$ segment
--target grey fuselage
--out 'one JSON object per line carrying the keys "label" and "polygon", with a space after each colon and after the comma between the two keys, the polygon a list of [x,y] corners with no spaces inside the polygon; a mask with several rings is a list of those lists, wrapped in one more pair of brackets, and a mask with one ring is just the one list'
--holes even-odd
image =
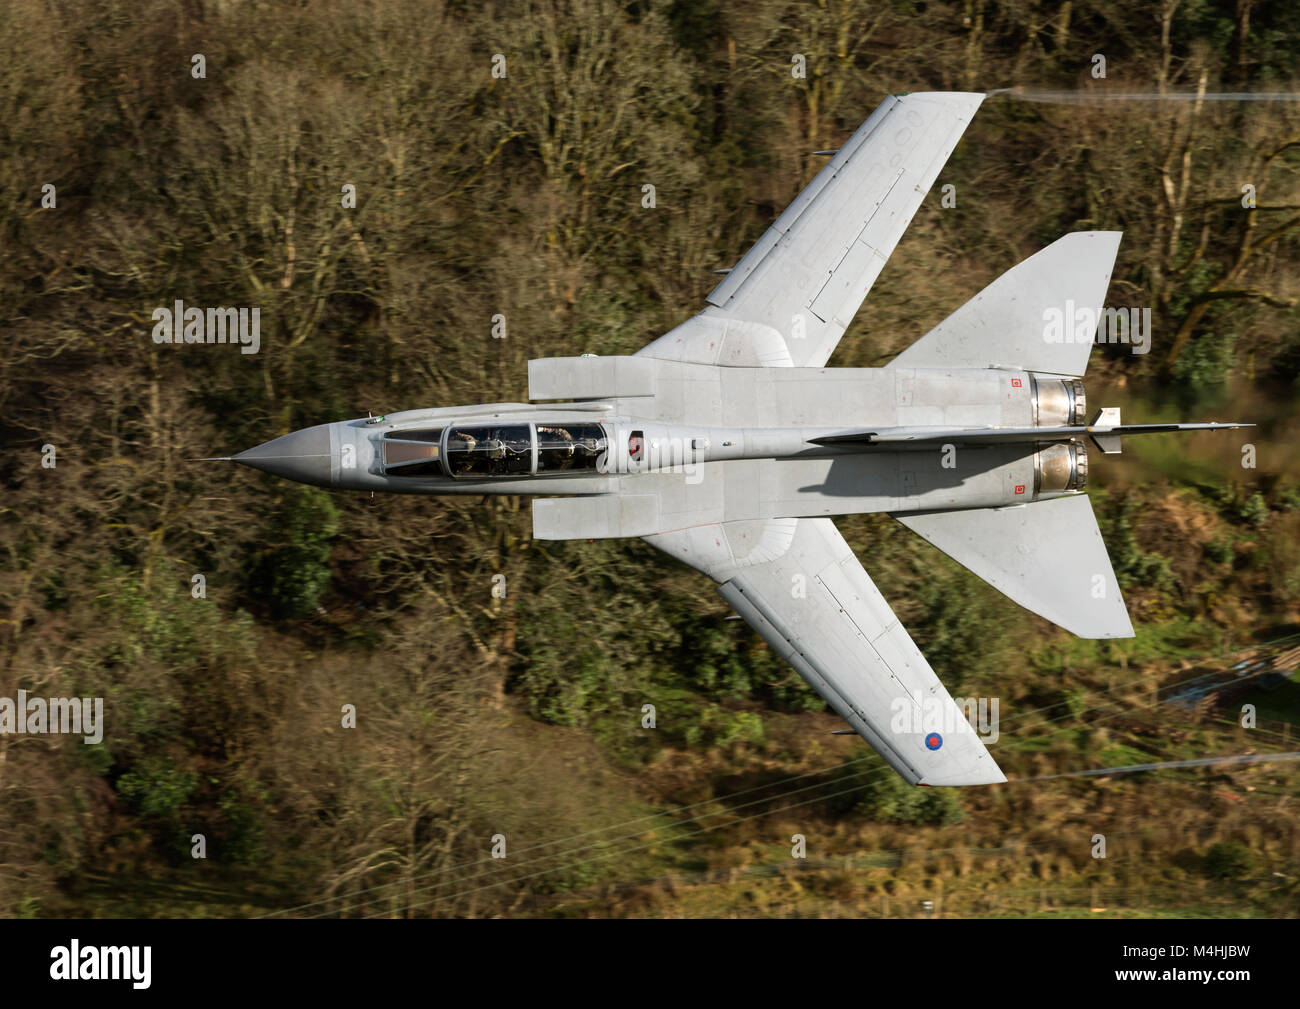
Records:
{"label": "grey fuselage", "polygon": [[[1005,369],[869,369],[720,367],[627,356],[578,367],[574,358],[530,362],[530,394],[537,399],[569,398],[569,402],[495,404],[410,411],[307,428],[235,456],[236,461],[299,481],[337,489],[430,494],[611,495],[628,500],[616,518],[581,503],[552,502],[548,512],[556,538],[644,535],[716,522],[877,512],[980,508],[1017,504],[1082,489],[1082,478],[1060,481],[1042,457],[1048,447],[1032,443],[894,448],[810,444],[810,439],[849,428],[1051,426],[1082,410],[1066,403],[1060,378]],[[386,458],[387,444],[406,434],[494,424],[517,426],[598,425],[608,439],[598,469],[539,473],[535,435],[531,461],[517,453],[522,473],[448,475],[446,438],[438,448],[443,475],[406,475]]]}

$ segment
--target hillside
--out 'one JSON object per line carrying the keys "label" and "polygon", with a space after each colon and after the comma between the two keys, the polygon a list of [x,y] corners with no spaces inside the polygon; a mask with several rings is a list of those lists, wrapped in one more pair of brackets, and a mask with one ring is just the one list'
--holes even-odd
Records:
{"label": "hillside", "polygon": [[[1230,96],[1299,90],[1300,8],[1219,0],[1058,4],[529,0],[516,3],[308,0],[293,5],[9,0],[0,14],[0,430],[0,695],[103,696],[104,741],[0,734],[0,916],[451,916],[1054,915],[1289,916],[1300,914],[1296,762],[1230,764],[1068,777],[1069,772],[1300,749],[1300,683],[1253,682],[1193,710],[1166,702],[1171,685],[1293,648],[1300,633],[1300,103]],[[864,565],[953,694],[999,699],[1001,787],[910,790],[834,715],[697,574],[640,542],[533,542],[528,501],[335,494],[196,459],[236,452],[306,425],[411,408],[525,399],[530,358],[632,352],[698,310],[721,270],[732,265],[886,93],[1017,88],[988,98],[829,364],[878,367],[1011,266],[1070,230],[1123,230],[1109,304],[1152,310],[1149,354],[1121,344],[1093,351],[1089,403],[1122,406],[1125,420],[1242,420],[1250,431],[1128,441],[1123,457],[1096,459],[1089,489],[1138,634],[1132,641],[1084,642],[1019,609],[884,515],[839,520]],[[154,309],[178,302],[260,309],[260,350],[154,343]],[[790,858],[793,834],[807,838],[807,863]],[[1241,704],[1257,705],[1258,727],[1239,726]],[[656,705],[657,729],[640,729],[642,705]]]}

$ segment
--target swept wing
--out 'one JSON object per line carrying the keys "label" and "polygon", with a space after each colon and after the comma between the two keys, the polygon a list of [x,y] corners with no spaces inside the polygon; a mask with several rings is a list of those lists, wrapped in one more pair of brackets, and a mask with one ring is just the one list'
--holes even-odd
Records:
{"label": "swept wing", "polygon": [[716,579],[721,596],[911,785],[989,785],[1006,780],[986,748],[828,517],[711,524],[647,537],[646,541]]}

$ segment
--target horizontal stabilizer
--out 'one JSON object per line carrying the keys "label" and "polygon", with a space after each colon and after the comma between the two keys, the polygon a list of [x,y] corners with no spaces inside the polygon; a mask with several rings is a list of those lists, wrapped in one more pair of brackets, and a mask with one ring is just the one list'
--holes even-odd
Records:
{"label": "horizontal stabilizer", "polygon": [[1097,424],[1053,427],[980,427],[950,428],[934,426],[922,426],[848,430],[811,439],[810,443],[821,445],[849,444],[910,447],[918,444],[939,443],[1004,443],[1062,441],[1088,436],[1118,440],[1121,436],[1143,434],[1206,430],[1223,430],[1254,426],[1248,423],[1230,423],[1209,422],[1205,423],[1170,424],[1102,425]]}
{"label": "horizontal stabilizer", "polygon": [[1085,372],[1122,233],[1097,231],[1068,234],[1009,270],[889,363],[889,368],[1007,368],[1080,377]]}
{"label": "horizontal stabilizer", "polygon": [[895,518],[1020,605],[1083,638],[1133,637],[1130,620],[1090,503],[1086,495],[1073,495],[1011,507],[954,511],[895,514]]}

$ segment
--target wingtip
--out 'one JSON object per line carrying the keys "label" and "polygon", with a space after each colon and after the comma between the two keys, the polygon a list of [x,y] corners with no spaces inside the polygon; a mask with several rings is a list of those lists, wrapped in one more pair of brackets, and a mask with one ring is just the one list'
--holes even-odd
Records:
{"label": "wingtip", "polygon": [[960,769],[952,766],[943,767],[937,766],[932,768],[914,783],[918,786],[943,787],[965,787],[1006,783],[1008,779],[989,753],[985,750],[982,757]]}
{"label": "wingtip", "polygon": [[972,775],[953,780],[931,780],[923,779],[916,783],[918,787],[968,787],[1006,783],[1008,780],[1002,771],[994,765],[992,774],[984,775]]}

